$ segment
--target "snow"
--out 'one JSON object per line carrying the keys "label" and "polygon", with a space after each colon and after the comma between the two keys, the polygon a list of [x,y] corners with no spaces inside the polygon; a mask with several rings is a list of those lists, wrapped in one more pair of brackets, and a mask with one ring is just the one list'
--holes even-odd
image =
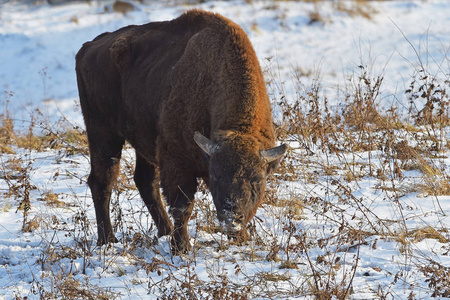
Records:
{"label": "snow", "polygon": [[[0,299],[62,297],[56,284],[72,278],[94,291],[100,288],[112,298],[125,299],[156,298],[185,292],[184,281],[204,289],[195,291],[200,299],[207,291],[229,283],[239,293],[248,285],[259,298],[312,298],[307,289],[313,285],[313,274],[320,274],[322,284],[346,282],[355,271],[350,299],[375,299],[384,296],[394,299],[425,299],[431,297],[432,291],[421,269],[435,262],[450,268],[449,246],[450,196],[423,196],[412,188],[423,182],[420,171],[405,171],[403,180],[391,181],[405,191],[400,196],[390,192],[386,182],[370,176],[363,176],[358,182],[344,183],[345,165],[330,175],[321,173],[321,168],[330,158],[337,165],[344,161],[360,164],[373,164],[373,168],[383,168],[383,153],[374,151],[372,159],[366,153],[350,154],[342,160],[315,152],[313,156],[303,158],[305,174],[295,182],[279,180],[276,191],[279,198],[303,202],[301,218],[293,217],[288,206],[262,205],[254,221],[256,236],[248,246],[237,246],[229,243],[223,234],[204,232],[199,225],[206,223],[213,206],[209,195],[197,194],[196,218],[190,220],[189,229],[195,252],[186,256],[171,258],[168,237],[153,240],[155,228],[136,190],[127,185],[111,199],[120,203],[120,210],[112,213],[113,219],[122,216],[122,222],[118,224],[118,236],[123,242],[109,248],[96,246],[95,212],[86,182],[89,171],[89,157],[82,154],[67,156],[55,149],[39,152],[16,149],[17,154],[2,154],[0,158],[1,176],[10,160],[20,157],[29,171],[32,203],[28,220],[35,218],[41,226],[30,232],[21,232],[24,210],[17,210],[20,198],[6,196],[10,188],[6,180],[0,180]],[[379,105],[387,109],[394,105],[407,117],[409,102],[404,93],[414,75],[424,68],[443,82],[449,76],[450,22],[450,1],[373,1],[366,8],[371,16],[352,15],[336,7],[337,2],[269,1],[232,1],[207,1],[196,6],[168,1],[145,1],[137,6],[138,10],[125,14],[104,11],[111,2],[73,2],[63,5],[31,4],[18,1],[0,5],[0,115],[7,109],[19,126],[27,127],[37,108],[52,124],[65,117],[73,126],[84,127],[78,101],[74,57],[81,45],[105,31],[112,31],[127,25],[175,18],[188,8],[195,7],[217,12],[240,24],[249,35],[265,72],[271,98],[274,104],[281,96],[295,100],[299,90],[297,77],[301,79],[301,88],[310,86],[318,77],[330,105],[337,108],[341,105],[347,88],[356,84],[353,78],[364,69],[372,76],[384,75]],[[433,227],[448,240],[444,243],[426,236],[413,242],[402,234],[426,227]],[[339,234],[342,224],[368,233],[357,240],[344,240]],[[47,205],[42,198],[46,192],[54,192],[67,206]],[[273,260],[267,260],[272,251],[268,245],[283,245]],[[126,150],[123,158],[128,164],[133,162],[133,151]],[[297,268],[283,269],[280,262],[293,262]],[[323,21],[310,23],[313,13],[318,13]],[[293,225],[296,233],[290,237],[285,229]],[[448,172],[449,158],[440,161]],[[138,239],[135,233],[140,233],[149,239]],[[306,236],[307,245],[301,245],[302,235]],[[347,1],[342,5],[353,6],[357,2]],[[219,278],[227,278],[233,282],[222,283]],[[281,112],[274,106],[275,118]],[[290,147],[299,148],[293,141]]]}

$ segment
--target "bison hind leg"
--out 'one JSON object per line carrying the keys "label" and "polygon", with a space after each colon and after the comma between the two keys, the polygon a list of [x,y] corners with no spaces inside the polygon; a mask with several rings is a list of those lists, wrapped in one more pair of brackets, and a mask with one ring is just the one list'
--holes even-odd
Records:
{"label": "bison hind leg", "polygon": [[118,242],[114,234],[110,218],[110,199],[113,185],[118,175],[122,148],[124,140],[113,134],[107,134],[107,130],[103,131],[93,130],[87,127],[91,160],[91,171],[88,180],[88,184],[90,188],[95,208],[97,222],[98,236],[98,246],[112,242],[114,243]]}

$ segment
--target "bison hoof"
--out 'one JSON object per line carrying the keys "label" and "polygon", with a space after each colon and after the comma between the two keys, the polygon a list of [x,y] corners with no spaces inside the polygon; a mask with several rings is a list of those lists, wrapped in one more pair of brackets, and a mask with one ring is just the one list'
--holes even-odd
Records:
{"label": "bison hoof", "polygon": [[251,236],[248,233],[247,229],[244,229],[240,231],[235,233],[230,233],[228,234],[229,238],[235,242],[236,244],[240,245],[246,242],[251,240]]}
{"label": "bison hoof", "polygon": [[181,240],[177,240],[173,238],[172,237],[171,244],[171,251],[172,255],[176,256],[177,255],[186,254],[191,250],[191,246],[189,240],[189,238]]}
{"label": "bison hoof", "polygon": [[117,243],[119,242],[115,236],[113,235],[107,238],[100,238],[99,236],[97,243],[98,246],[100,246],[111,243]]}
{"label": "bison hoof", "polygon": [[163,237],[161,236],[169,235],[173,233],[173,226],[169,225],[171,226],[164,226],[160,228],[158,228],[158,237]]}

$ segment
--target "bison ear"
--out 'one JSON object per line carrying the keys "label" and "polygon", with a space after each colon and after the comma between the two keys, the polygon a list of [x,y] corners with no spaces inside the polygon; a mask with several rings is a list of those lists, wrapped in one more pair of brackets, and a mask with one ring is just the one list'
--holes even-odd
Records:
{"label": "bison ear", "polygon": [[200,133],[196,131],[194,135],[194,140],[201,149],[209,156],[210,156],[219,150],[220,145],[216,143],[207,138]]}
{"label": "bison ear", "polygon": [[270,163],[281,158],[285,153],[287,149],[287,145],[286,144],[282,144],[282,145],[266,150],[260,150],[260,154],[263,159],[268,163]]}

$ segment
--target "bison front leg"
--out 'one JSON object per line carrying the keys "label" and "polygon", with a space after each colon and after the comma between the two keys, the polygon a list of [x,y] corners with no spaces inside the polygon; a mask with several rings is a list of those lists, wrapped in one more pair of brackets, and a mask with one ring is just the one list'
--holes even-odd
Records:
{"label": "bison front leg", "polygon": [[173,229],[172,223],[161,200],[159,189],[159,178],[158,178],[155,166],[146,161],[140,154],[136,153],[136,165],[134,179],[137,187],[144,202],[152,217],[152,218],[158,229],[158,236],[168,235],[172,233]]}
{"label": "bison front leg", "polygon": [[191,249],[190,241],[190,237],[187,231],[187,227],[190,216],[192,212],[193,206],[193,201],[191,204],[187,203],[183,206],[178,204],[179,207],[171,207],[170,211],[174,219],[174,229],[171,242],[171,250],[173,255],[183,254],[189,252]]}
{"label": "bison front leg", "polygon": [[[170,207],[170,212],[174,221],[174,229],[171,241],[171,248],[172,254],[176,255],[189,252],[191,250],[190,237],[187,231],[187,227],[194,205],[194,196],[197,186],[197,182],[195,177],[187,181],[185,177],[182,184],[179,180],[166,178],[165,179],[161,173],[161,182],[165,196]],[[176,177],[180,180],[180,175]]]}

